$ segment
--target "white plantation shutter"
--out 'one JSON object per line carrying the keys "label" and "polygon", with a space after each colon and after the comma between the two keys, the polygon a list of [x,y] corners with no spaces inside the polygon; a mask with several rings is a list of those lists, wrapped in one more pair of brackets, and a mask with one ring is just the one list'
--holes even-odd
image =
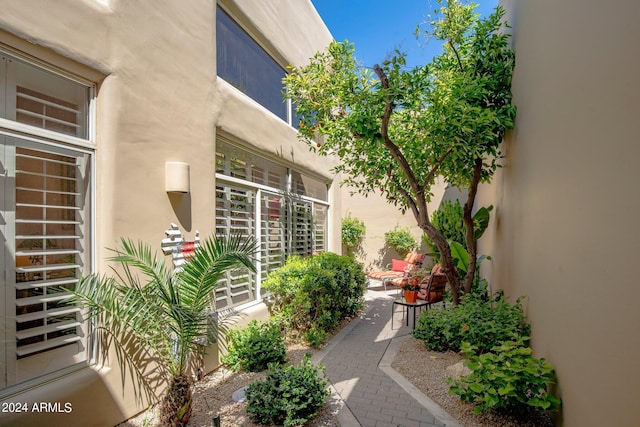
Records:
{"label": "white plantation shutter", "polygon": [[326,251],[328,199],[327,187],[324,182],[294,171],[270,159],[218,139],[216,146],[216,235],[225,235],[230,232],[253,236],[258,240],[260,252],[258,256],[257,276],[242,269],[231,272],[223,279],[217,293],[217,308],[226,308],[255,300],[259,295],[259,284],[268,277],[268,273],[283,265],[289,255],[295,254],[307,256],[317,252]]}
{"label": "white plantation shutter", "polygon": [[261,271],[261,279],[265,280],[269,272],[274,270],[283,265],[286,259],[286,213],[285,198],[281,195],[272,193],[262,192],[261,219],[261,237],[260,241]]}
{"label": "white plantation shutter", "polygon": [[291,236],[292,238],[292,252],[302,256],[307,256],[313,254],[313,228],[312,207],[311,203],[293,199],[291,202],[292,206],[292,220],[291,229],[293,232]]}
{"label": "white plantation shutter", "polygon": [[86,236],[85,208],[85,156],[73,156],[17,147],[15,158],[15,276],[15,288],[17,356],[20,358],[49,349],[77,342],[83,338],[78,308],[63,300],[71,295],[65,289],[72,289],[82,274],[84,263],[84,236]]}
{"label": "white plantation shutter", "polygon": [[83,131],[83,122],[78,119],[84,115],[80,105],[69,102],[28,89],[18,86],[16,93],[16,121],[38,127],[74,136],[81,135]]}
{"label": "white plantation shutter", "polygon": [[327,233],[327,206],[316,204],[314,206],[314,211],[313,246],[314,253],[326,251]]}
{"label": "white plantation shutter", "polygon": [[[225,185],[227,186],[216,186],[216,236],[226,236],[229,232],[246,236],[255,236],[255,216],[254,211],[255,195],[254,191],[240,186]],[[244,268],[228,270],[216,291],[216,305],[217,309],[232,307],[255,299],[255,283],[254,274]]]}

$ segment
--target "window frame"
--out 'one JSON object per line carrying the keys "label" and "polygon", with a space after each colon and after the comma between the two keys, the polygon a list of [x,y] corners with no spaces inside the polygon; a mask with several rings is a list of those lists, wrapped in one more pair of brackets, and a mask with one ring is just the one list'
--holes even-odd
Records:
{"label": "window frame", "polygon": [[[5,159],[5,148],[11,145],[25,147],[39,151],[64,153],[72,157],[85,156],[87,173],[82,176],[82,183],[86,184],[83,225],[84,240],[86,244],[82,246],[82,265],[78,277],[88,274],[96,269],[96,145],[96,92],[97,83],[67,71],[61,68],[0,44],[0,56],[5,60],[15,60],[57,78],[62,78],[85,88],[87,96],[83,119],[86,127],[85,138],[46,129],[15,121],[7,117],[7,111],[1,112],[4,117],[0,117],[0,136],[2,140],[2,159]],[[84,335],[81,342],[85,345],[83,350],[74,353],[73,359],[79,358],[51,371],[43,370],[44,374],[34,374],[13,383],[9,382],[7,361],[14,366],[20,360],[15,351],[17,338],[15,326],[12,330],[11,342],[3,345],[2,349],[4,365],[0,369],[1,378],[0,385],[0,399],[22,392],[26,388],[34,387],[95,363],[95,349],[91,334],[92,326],[82,314],[78,318]],[[14,215],[12,223],[6,222],[4,235],[8,234],[6,228],[10,228],[11,240],[6,253],[0,253],[2,265],[7,275],[13,274],[12,285],[6,292],[15,292],[16,252],[16,224]],[[16,314],[16,303],[11,311],[7,305],[8,300],[5,293],[3,297],[2,321],[12,321]],[[8,77],[0,86],[0,95],[3,101],[8,94],[7,88],[11,84]],[[51,352],[64,347],[55,347],[38,354],[51,357]],[[13,204],[14,212],[17,206],[14,193],[7,204]],[[13,152],[6,155],[13,156],[14,162],[17,155],[17,148],[13,148]],[[4,210],[11,208],[3,201],[0,207]]]}
{"label": "window frame", "polygon": [[[324,221],[322,233],[322,251],[326,251],[328,247],[329,220],[330,208],[328,184],[324,184],[327,188],[325,200],[293,192],[292,185],[292,175],[304,176],[319,182],[323,181],[306,172],[302,172],[297,168],[275,161],[268,157],[219,137],[215,148],[217,155],[220,151],[220,144],[224,144],[231,150],[236,150],[249,156],[258,163],[264,160],[286,169],[286,188],[276,188],[257,182],[224,174],[218,171],[218,163],[216,163],[215,183],[216,191],[218,187],[229,186],[236,188],[242,188],[253,193],[251,197],[253,198],[252,208],[254,236],[258,239],[258,250],[256,254],[256,272],[252,277],[254,282],[247,285],[253,290],[254,299],[239,304],[222,307],[222,309],[234,308],[240,309],[258,302],[262,299],[261,282],[266,277],[264,271],[261,251],[264,246],[262,224],[264,217],[264,210],[270,207],[262,207],[265,195],[280,197],[279,203],[284,203],[284,210],[287,211],[286,218],[281,218],[284,225],[284,239],[285,245],[282,263],[283,265],[287,257],[297,254],[296,245],[301,242],[296,236],[294,220],[296,216],[293,208],[295,203],[309,205],[311,231],[306,238],[308,250],[304,255],[311,255],[319,251],[315,223],[316,217],[316,207],[321,205],[324,210]],[[244,176],[251,178],[251,173],[245,173]],[[248,170],[252,165],[246,165]],[[216,215],[216,225],[219,219]],[[232,231],[226,228],[226,232]]]}
{"label": "window frame", "polygon": [[[273,50],[260,41],[254,34],[254,32],[245,25],[241,23],[241,21],[228,7],[223,4],[217,3],[216,8],[216,52],[218,51],[218,14],[221,10],[230,20],[236,26],[238,30],[244,33],[255,45],[259,49],[277,66],[283,71],[284,77],[288,74],[286,66],[271,53]],[[299,120],[295,113],[295,107],[290,98],[282,99],[284,105],[286,118],[284,119],[275,112],[250,95],[241,91],[234,84],[223,77],[219,73],[219,57],[217,52],[216,54],[216,76],[227,84],[236,91],[249,98],[271,114],[295,129],[298,129]],[[285,87],[281,80],[279,89],[281,94],[284,91]]]}

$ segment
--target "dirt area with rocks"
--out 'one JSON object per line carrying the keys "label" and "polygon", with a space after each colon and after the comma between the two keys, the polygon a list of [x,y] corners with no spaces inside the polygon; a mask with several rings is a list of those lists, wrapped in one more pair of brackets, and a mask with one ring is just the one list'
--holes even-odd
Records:
{"label": "dirt area with rocks", "polygon": [[446,380],[450,377],[456,378],[471,372],[462,363],[464,356],[453,352],[440,353],[426,350],[424,343],[413,338],[409,338],[402,343],[391,366],[423,393],[442,407],[461,424],[466,427],[543,427],[554,426],[547,414],[539,414],[535,412],[519,417],[495,414],[486,414],[478,415],[473,412],[473,405],[462,402],[457,395],[448,395],[449,385]]}
{"label": "dirt area with rocks", "polygon": [[[553,426],[549,416],[536,414],[517,418],[493,414],[485,415],[474,415],[472,405],[461,402],[459,398],[448,394],[447,378],[464,374],[466,369],[462,365],[463,356],[452,352],[442,353],[427,351],[423,343],[413,338],[408,338],[400,346],[391,366],[422,392],[442,407],[461,424],[467,427],[544,427]],[[187,425],[201,427],[214,425],[213,417],[220,416],[220,425],[225,427],[236,426],[250,427],[259,426],[250,420],[246,411],[247,402],[236,402],[231,398],[234,392],[264,377],[265,373],[237,373],[221,367],[195,384],[193,392],[194,403],[192,417]],[[152,408],[119,425],[118,427],[146,427],[159,426],[157,408]],[[327,404],[317,417],[306,425],[310,427],[336,427],[340,426],[335,412]],[[313,355],[317,350],[301,344],[290,344],[287,352],[289,364],[298,365],[306,353]]]}
{"label": "dirt area with rocks", "polygon": [[[220,416],[220,426],[229,427],[233,426],[254,427],[262,426],[251,421],[246,411],[247,403],[234,401],[232,397],[234,392],[248,385],[265,377],[265,372],[255,373],[233,372],[221,366],[193,386],[193,412],[187,426],[200,427],[209,427],[214,426],[213,417]],[[154,427],[159,425],[159,418],[156,406],[119,425],[118,427]],[[328,404],[307,426],[312,427],[339,427],[336,414],[331,412]],[[290,344],[287,351],[288,363],[294,365],[299,365],[306,353],[313,355],[317,350],[301,344]]]}

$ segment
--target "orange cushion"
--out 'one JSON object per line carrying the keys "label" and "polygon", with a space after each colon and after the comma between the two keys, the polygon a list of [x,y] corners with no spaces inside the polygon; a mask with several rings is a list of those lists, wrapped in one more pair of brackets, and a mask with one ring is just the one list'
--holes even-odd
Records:
{"label": "orange cushion", "polygon": [[421,263],[424,261],[424,254],[412,253],[408,253],[405,259],[405,260],[410,263],[412,264]]}
{"label": "orange cushion", "polygon": [[391,269],[392,271],[403,272],[405,271],[409,264],[409,262],[402,260],[392,259],[392,265]]}
{"label": "orange cushion", "polygon": [[443,294],[440,292],[429,292],[429,296],[427,300],[426,295],[426,290],[424,289],[418,293],[417,298],[422,300],[426,300],[431,303],[443,301]]}

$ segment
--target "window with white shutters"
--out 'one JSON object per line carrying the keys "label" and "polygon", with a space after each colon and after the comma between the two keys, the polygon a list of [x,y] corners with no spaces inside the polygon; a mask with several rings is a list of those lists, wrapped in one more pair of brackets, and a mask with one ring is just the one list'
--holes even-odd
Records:
{"label": "window with white shutters", "polygon": [[261,271],[261,280],[265,280],[269,272],[274,270],[283,265],[286,259],[286,228],[286,201],[284,196],[274,193],[262,192],[261,217],[261,230],[260,249]]}
{"label": "window with white shutters", "polygon": [[66,289],[72,289],[80,276],[84,265],[82,241],[85,234],[84,201],[83,187],[85,179],[83,175],[85,157],[58,154],[17,147],[16,151],[15,186],[15,201],[16,321],[17,354],[18,358],[80,341],[82,337],[79,309],[64,300],[70,295]]}
{"label": "window with white shutters", "polygon": [[[216,187],[216,235],[225,236],[231,233],[246,236],[254,236],[256,231],[255,212],[255,194],[253,190],[237,186],[223,185]],[[255,299],[255,274],[243,268],[227,271],[216,292],[216,307],[220,309],[227,308],[251,301]]]}
{"label": "window with white shutters", "polygon": [[218,308],[228,307],[251,301],[259,297],[260,282],[266,279],[268,273],[283,265],[289,255],[307,256],[327,250],[326,238],[328,205],[326,183],[295,171],[273,161],[218,139],[216,151],[216,234],[221,235],[232,232],[255,236],[258,240],[260,252],[258,258],[257,275],[251,275],[246,272],[235,272],[223,279],[217,294]]}
{"label": "window with white shutters", "polygon": [[314,244],[313,249],[314,253],[326,251],[327,241],[327,206],[317,204],[314,206],[313,223],[313,240]]}
{"label": "window with white shutters", "polygon": [[[11,55],[4,55],[0,53],[0,118],[20,123],[20,133],[0,122],[0,234],[5,243],[0,259],[5,285],[0,292],[4,303],[0,307],[0,347],[0,390],[48,375],[88,360],[87,331],[80,309],[66,300],[79,279],[90,270],[91,223],[91,169],[93,152],[89,148],[89,107],[91,87]],[[82,147],[75,146],[76,139],[70,140],[68,136],[83,139]]]}

